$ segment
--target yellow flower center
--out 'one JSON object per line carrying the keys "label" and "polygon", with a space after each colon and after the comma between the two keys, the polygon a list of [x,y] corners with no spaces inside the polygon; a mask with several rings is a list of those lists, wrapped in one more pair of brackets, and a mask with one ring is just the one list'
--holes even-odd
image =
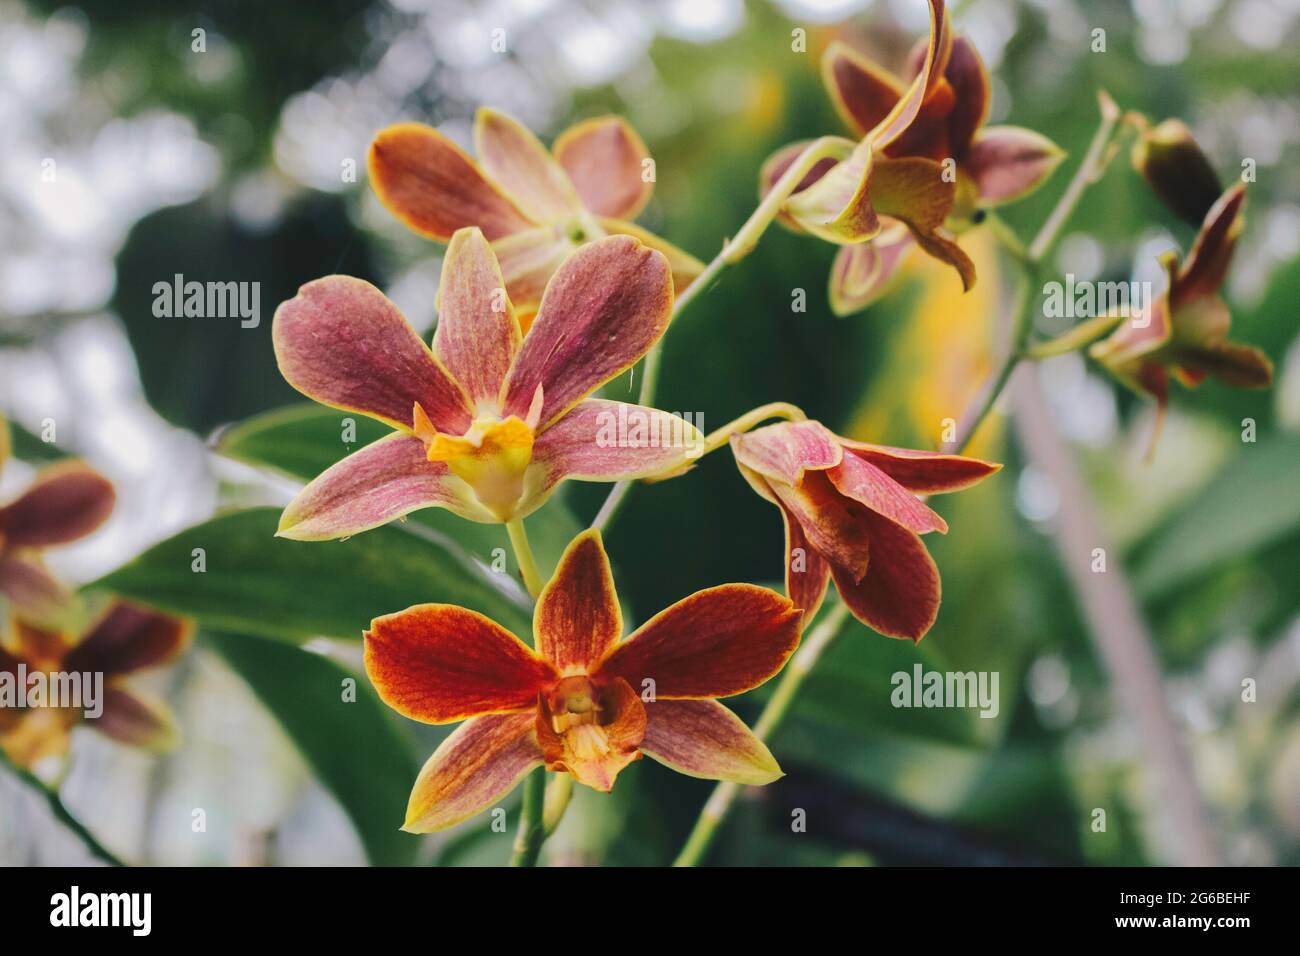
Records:
{"label": "yellow flower center", "polygon": [[428,461],[445,462],[450,471],[469,485],[480,502],[503,522],[513,518],[515,506],[522,496],[524,474],[532,459],[534,431],[527,423],[514,416],[503,419],[493,416],[476,418],[465,435],[454,436],[420,428],[417,423],[416,433],[426,444]]}

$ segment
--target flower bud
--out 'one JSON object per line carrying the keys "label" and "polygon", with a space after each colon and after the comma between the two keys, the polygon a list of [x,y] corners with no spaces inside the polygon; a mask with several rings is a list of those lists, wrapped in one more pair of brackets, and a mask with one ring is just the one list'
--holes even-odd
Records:
{"label": "flower bud", "polygon": [[1132,148],[1132,164],[1145,178],[1166,206],[1179,217],[1198,227],[1223,191],[1219,181],[1208,159],[1193,138],[1186,124],[1176,119],[1169,119],[1144,132]]}

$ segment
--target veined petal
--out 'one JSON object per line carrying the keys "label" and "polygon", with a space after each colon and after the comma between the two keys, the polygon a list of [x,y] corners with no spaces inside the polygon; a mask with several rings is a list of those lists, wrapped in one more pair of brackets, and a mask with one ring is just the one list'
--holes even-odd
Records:
{"label": "veined petal", "polygon": [[777,780],[784,774],[769,750],[732,711],[716,701],[706,700],[657,700],[646,705],[647,722],[645,735],[640,748],[643,753],[676,771],[695,777],[729,781],[749,785],[763,785]]}
{"label": "veined petal", "polygon": [[973,178],[979,190],[980,205],[989,206],[1017,200],[1030,194],[1046,181],[1067,155],[1051,140],[1034,131],[1014,126],[997,126],[980,129],[962,163],[963,170]]}
{"label": "veined petal", "polygon": [[547,286],[537,318],[523,343],[509,377],[505,412],[524,418],[539,385],[544,386],[544,402],[539,423],[541,431],[601,385],[636,363],[662,335],[671,317],[673,296],[671,275],[666,257],[628,236],[612,236],[581,246],[560,268]]}
{"label": "veined petal", "polygon": [[542,763],[542,756],[535,737],[535,715],[531,710],[527,712],[481,716],[466,721],[442,743],[421,770],[410,796],[403,830],[413,833],[429,833],[449,828],[486,809],[512,790],[526,773]]}
{"label": "veined petal", "polygon": [[775,591],[747,584],[728,584],[696,592],[654,616],[608,654],[592,676],[602,680],[620,676],[636,688],[644,688],[646,679],[653,681],[655,699],[722,697],[736,695],[763,683],[779,671],[798,644],[802,613]]}
{"label": "veined petal", "polygon": [[119,686],[105,687],[102,712],[99,717],[87,720],[86,725],[123,744],[156,752],[170,752],[179,745],[180,733],[173,713],[163,701]]}
{"label": "veined petal", "polygon": [[553,576],[539,595],[534,616],[534,631],[538,653],[549,661],[562,675],[587,673],[622,635],[622,618],[611,570],[599,530],[588,530],[574,538],[563,554]]}
{"label": "veined petal", "polygon": [[953,156],[964,156],[977,131],[984,125],[988,115],[991,96],[991,86],[988,72],[976,48],[967,38],[955,35],[952,40],[952,48],[944,76],[954,93],[954,103],[948,119],[949,143]]}
{"label": "veined petal", "polygon": [[417,123],[403,123],[385,128],[376,136],[369,149],[368,166],[371,183],[383,205],[408,227],[430,238],[445,242],[456,230],[469,226],[478,226],[490,241],[537,225],[498,186],[485,177],[473,160],[458,146],[433,128]]}
{"label": "veined petal", "polygon": [[429,461],[424,443],[417,437],[396,433],[374,442],[340,461],[309,483],[284,509],[276,535],[297,540],[328,540],[360,533],[425,507],[444,507],[465,518],[483,523],[494,523],[498,519],[480,503],[463,480],[451,473],[445,462]]}
{"label": "veined petal", "polygon": [[117,602],[97,621],[85,636],[66,656],[64,663],[66,671],[101,672],[108,676],[124,674],[164,664],[177,657],[188,644],[194,628],[185,620],[122,602]]}
{"label": "veined petal", "polygon": [[522,337],[512,304],[506,293],[506,283],[492,250],[480,230],[469,227],[454,234],[445,254],[439,291],[439,316],[433,342],[434,351],[452,377],[459,383],[476,409],[494,413],[499,411],[506,378]]}
{"label": "veined petal", "polygon": [[568,128],[556,140],[553,147],[555,157],[567,173],[587,209],[597,216],[628,220],[635,218],[644,208],[653,191],[653,182],[643,179],[643,163],[650,155],[646,145],[629,123],[617,116],[605,116],[584,121]]}
{"label": "veined petal", "polygon": [[16,615],[32,622],[54,626],[64,624],[69,607],[75,606],[76,596],[48,572],[36,556],[30,555],[21,557],[11,554],[0,554],[0,594],[9,601]]}
{"label": "veined petal", "polygon": [[528,501],[547,494],[562,480],[605,481],[646,478],[663,474],[693,461],[703,450],[704,437],[695,426],[678,416],[652,408],[608,400],[588,398],[581,402],[538,436],[534,444],[531,468],[534,473],[527,481],[526,502],[519,505],[524,514],[531,510]]}
{"label": "veined petal", "polygon": [[446,723],[484,714],[532,710],[542,688],[557,677],[554,667],[508,631],[485,616],[461,607],[443,604],[422,604],[375,619],[365,634],[365,668],[381,699],[404,716],[426,723]]}
{"label": "veined petal", "polygon": [[1188,257],[1170,283],[1170,300],[1175,310],[1189,300],[1216,292],[1223,284],[1235,247],[1237,239],[1244,225],[1241,215],[1245,199],[1245,184],[1238,183],[1223,194],[1207,214]]}
{"label": "veined petal", "polygon": [[539,700],[536,724],[537,738],[549,770],[568,772],[580,783],[602,792],[610,791],[620,771],[640,756],[638,748],[644,736],[646,725],[646,706],[624,679],[613,679],[600,690],[600,723],[571,726],[562,734],[554,729],[550,707],[545,697]]}
{"label": "veined petal", "polygon": [[484,170],[498,183],[538,222],[547,223],[566,221],[580,208],[578,196],[564,171],[532,133],[515,119],[503,113],[481,107],[476,114],[474,128],[475,151]]}
{"label": "veined petal", "polygon": [[273,342],[280,371],[291,385],[313,400],[344,410],[363,413],[403,430],[411,430],[413,405],[419,403],[439,430],[461,434],[469,428],[472,418],[465,394],[391,301],[372,285],[356,278],[334,275],[302,285],[297,296],[280,305],[273,320]]}
{"label": "veined petal", "polygon": [[837,437],[819,422],[810,420],[799,422],[785,422],[758,428],[746,433],[732,436],[730,440],[734,455],[738,463],[768,478],[793,486],[803,478],[807,470],[825,470],[838,465],[842,458],[842,451]]}
{"label": "veined petal", "polygon": [[901,448],[840,439],[846,451],[871,463],[905,488],[917,494],[932,494],[957,491],[971,486],[1001,469],[1002,465],[959,455]]}
{"label": "veined petal", "polygon": [[781,509],[785,531],[786,551],[785,581],[787,594],[794,605],[804,611],[804,621],[810,621],[815,615],[824,597],[830,578],[830,565],[810,543],[797,518],[787,507],[778,502]]}
{"label": "veined petal", "polygon": [[543,226],[513,234],[496,241],[493,246],[510,300],[513,304],[522,331],[527,332],[540,304],[546,285],[559,267],[578,245],[556,226]]}
{"label": "veined petal", "polygon": [[941,587],[938,569],[918,535],[886,519],[867,510],[865,521],[870,538],[872,558],[868,572],[858,581],[839,567],[832,567],[832,574],[841,597],[856,618],[886,636],[919,641],[931,627],[937,615],[941,596]]}
{"label": "veined petal", "polygon": [[1173,328],[1170,318],[1169,297],[1167,292],[1157,296],[1144,311],[1122,322],[1108,337],[1092,344],[1088,353],[1096,360],[1114,371],[1162,348],[1171,340]]}
{"label": "veined petal", "polygon": [[912,83],[886,117],[866,135],[876,149],[883,151],[907,130],[920,112],[923,105],[935,88],[943,79],[952,48],[952,36],[943,0],[930,0],[930,36],[922,66]]}
{"label": "veined petal", "polygon": [[636,224],[628,221],[606,218],[602,218],[599,223],[605,231],[612,235],[626,235],[637,239],[650,248],[661,253],[667,258],[672,277],[675,295],[680,295],[705,268],[705,264],[687,252]]}
{"label": "veined petal", "polygon": [[776,482],[771,486],[783,505],[797,518],[808,541],[832,564],[852,574],[856,581],[866,573],[871,559],[869,539],[864,522],[867,509],[841,493],[829,480],[827,472],[809,472],[796,486]]}
{"label": "veined petal", "polygon": [[894,76],[851,47],[838,40],[829,45],[823,55],[821,63],[823,82],[838,113],[855,135],[860,138],[881,123],[900,100],[903,91],[902,86]]}
{"label": "veined petal", "polygon": [[935,531],[946,534],[948,527],[943,518],[923,503],[913,494],[892,479],[882,470],[859,456],[846,454],[840,464],[825,473],[838,491],[876,513],[918,534]]}
{"label": "veined petal", "polygon": [[910,231],[903,223],[892,223],[870,242],[840,247],[832,265],[829,289],[829,297],[832,310],[837,316],[845,317],[863,310],[876,301],[884,294],[914,245]]}
{"label": "veined petal", "polygon": [[112,483],[88,466],[78,461],[53,466],[42,472],[24,494],[0,511],[0,541],[7,548],[33,547],[40,548],[67,543],[89,535],[107,520],[114,506],[115,495]]}

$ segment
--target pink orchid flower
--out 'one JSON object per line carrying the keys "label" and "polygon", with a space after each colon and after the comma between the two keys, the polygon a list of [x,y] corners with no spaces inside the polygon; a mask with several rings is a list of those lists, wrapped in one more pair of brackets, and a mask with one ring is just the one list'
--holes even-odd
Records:
{"label": "pink orchid flower", "polygon": [[[15,614],[35,623],[53,624],[65,623],[67,610],[75,604],[75,596],[46,570],[40,554],[44,549],[73,542],[96,531],[110,515],[115,503],[114,488],[108,480],[82,462],[63,462],[45,469],[19,498],[0,508],[0,595],[8,600]],[[9,430],[7,422],[0,419],[0,468],[4,465],[9,453]]]}
{"label": "pink orchid flower", "polygon": [[666,255],[678,294],[704,269],[697,259],[631,222],[648,203],[653,190],[649,151],[634,129],[620,117],[608,116],[584,121],[562,132],[550,153],[522,124],[507,115],[487,108],[478,110],[473,131],[477,162],[435,129],[419,123],[401,123],[382,130],[372,142],[368,159],[370,180],[382,203],[405,225],[428,238],[446,242],[459,229],[476,225],[492,243],[523,330],[529,330],[548,280],[576,247],[609,235],[628,234]]}
{"label": "pink orchid flower", "polygon": [[739,469],[757,493],[781,508],[786,528],[786,588],[791,599],[811,620],[822,600],[831,577],[853,616],[885,636],[921,640],[937,617],[941,592],[939,571],[919,535],[934,531],[947,533],[947,523],[916,496],[965,489],[1000,469],[1001,465],[956,455],[904,449],[853,441],[837,436],[817,421],[783,422],[730,438]]}
{"label": "pink orchid flower", "polygon": [[442,267],[439,319],[431,350],[384,294],[365,281],[333,275],[309,283],[276,311],[272,337],[282,375],[298,390],[325,405],[370,416],[395,428],[394,433],[347,457],[312,481],[283,511],[279,535],[309,541],[354,535],[424,507],[444,507],[470,520],[492,524],[524,517],[543,504],[561,480],[610,481],[643,477],[681,466],[701,447],[702,435],[680,418],[654,409],[588,397],[592,392],[636,363],[662,335],[672,315],[673,289],[668,259],[629,236],[613,236],[582,246],[549,281],[533,328],[523,336],[495,256],[481,231],[468,227],[453,235]]}
{"label": "pink orchid flower", "polygon": [[572,541],[537,603],[534,616],[535,650],[485,616],[448,604],[421,605],[376,619],[365,636],[365,669],[383,701],[408,718],[434,724],[464,721],[430,757],[413,786],[403,829],[416,834],[446,829],[489,807],[509,792],[530,769],[544,765],[598,791],[609,792],[621,770],[644,755],[689,776],[758,785],[772,782],[783,774],[769,750],[734,713],[715,699],[740,694],[765,682],[779,672],[798,644],[801,616],[788,600],[771,590],[747,584],[728,584],[699,591],[657,614],[626,638],[612,575],[599,532],[587,530]]}

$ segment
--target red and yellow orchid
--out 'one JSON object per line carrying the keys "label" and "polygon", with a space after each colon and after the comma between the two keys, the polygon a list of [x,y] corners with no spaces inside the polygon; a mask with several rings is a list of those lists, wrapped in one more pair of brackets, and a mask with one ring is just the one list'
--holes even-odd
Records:
{"label": "red and yellow orchid", "polygon": [[938,613],[941,592],[939,572],[919,535],[934,531],[946,533],[947,523],[916,496],[965,489],[1000,469],[1001,465],[958,455],[904,449],[853,441],[838,436],[817,421],[782,422],[730,438],[739,469],[759,495],[781,508],[786,528],[786,589],[792,601],[810,618],[817,612],[831,577],[853,616],[885,636],[920,640],[931,627]]}
{"label": "red and yellow orchid", "polygon": [[1206,214],[1187,261],[1180,264],[1178,253],[1171,251],[1160,257],[1168,275],[1168,287],[1142,313],[1122,323],[1109,337],[1092,345],[1089,354],[1128,387],[1155,399],[1161,419],[1167,406],[1169,373],[1188,388],[1198,386],[1208,375],[1236,388],[1266,388],[1272,381],[1272,364],[1265,354],[1256,348],[1229,341],[1231,315],[1220,294],[1244,220],[1245,185],[1239,183],[1225,192]]}
{"label": "red and yellow orchid", "polygon": [[702,590],[667,608],[621,641],[623,618],[599,531],[587,531],[572,541],[538,600],[534,617],[535,650],[486,617],[460,607],[430,603],[376,619],[365,635],[365,668],[382,699],[403,715],[429,724],[466,721],[442,743],[422,769],[410,797],[404,829],[418,834],[450,828],[498,801],[531,769],[542,764],[599,791],[609,791],[621,769],[644,754],[688,776],[765,785],[782,775],[768,748],[717,698],[739,694],[764,683],[780,670],[798,643],[801,615],[786,598],[757,585],[729,584]]}
{"label": "red and yellow orchid", "polygon": [[[273,338],[280,370],[292,386],[322,404],[367,415],[395,428],[395,433],[347,457],[312,481],[284,510],[278,534],[294,539],[321,540],[349,536],[425,507],[444,507],[469,520],[493,524],[527,516],[544,502],[562,480],[611,481],[644,477],[679,467],[699,449],[703,436],[680,418],[654,409],[588,397],[595,390],[636,363],[662,335],[671,317],[673,293],[669,264],[662,254],[627,236],[613,236],[584,245],[551,277],[533,328],[524,337],[494,254],[480,229],[466,228],[453,235],[442,267],[439,320],[430,349],[383,293],[364,281],[333,275],[309,283],[276,311]],[[607,434],[615,421],[642,425],[613,440]]]}
{"label": "red and yellow orchid", "polygon": [[445,242],[460,228],[477,226],[492,243],[523,330],[527,331],[540,305],[547,281],[578,246],[608,235],[630,235],[666,255],[678,294],[703,270],[702,262],[631,222],[643,210],[653,192],[653,179],[644,175],[650,153],[637,133],[620,117],[608,116],[580,122],[561,133],[550,152],[522,124],[502,113],[484,108],[476,113],[474,137],[477,162],[437,130],[419,123],[403,123],[383,129],[371,144],[368,160],[370,179],[382,203],[406,226],[426,237]]}
{"label": "red and yellow orchid", "polygon": [[[840,316],[858,312],[879,297],[914,245],[956,268],[967,290],[975,280],[974,265],[953,239],[952,230],[969,224],[977,210],[1019,199],[1040,186],[1065,156],[1050,140],[1030,130],[1011,126],[985,127],[990,99],[990,78],[977,51],[967,38],[953,35],[942,0],[930,0],[931,28],[928,42],[920,44],[910,58],[910,87],[841,41],[832,42],[822,58],[823,79],[838,113],[858,140],[843,162],[825,162],[814,168],[785,206],[782,222],[842,245],[831,270],[830,293],[831,308]],[[760,172],[760,191],[765,194],[808,144],[796,142],[775,152]]]}
{"label": "red and yellow orchid", "polygon": [[[0,596],[8,600],[15,614],[37,624],[54,625],[68,623],[67,612],[76,605],[74,596],[46,570],[40,554],[46,548],[70,543],[93,533],[109,517],[116,500],[111,482],[81,462],[63,462],[44,470],[20,497],[0,509]],[[8,457],[10,444],[8,423],[0,418],[0,469]]]}
{"label": "red and yellow orchid", "polygon": [[128,746],[163,752],[172,748],[178,740],[174,718],[165,704],[126,686],[125,679],[136,672],[166,664],[186,647],[193,629],[185,621],[118,601],[110,606],[79,640],[70,639],[67,633],[39,628],[14,618],[6,642],[0,642],[0,673],[8,673],[15,682],[21,672],[31,674],[103,674],[102,713],[89,719],[82,708],[62,706],[25,709],[0,708],[0,747],[14,764],[29,768],[46,758],[66,754],[71,729],[84,721],[86,725]]}

